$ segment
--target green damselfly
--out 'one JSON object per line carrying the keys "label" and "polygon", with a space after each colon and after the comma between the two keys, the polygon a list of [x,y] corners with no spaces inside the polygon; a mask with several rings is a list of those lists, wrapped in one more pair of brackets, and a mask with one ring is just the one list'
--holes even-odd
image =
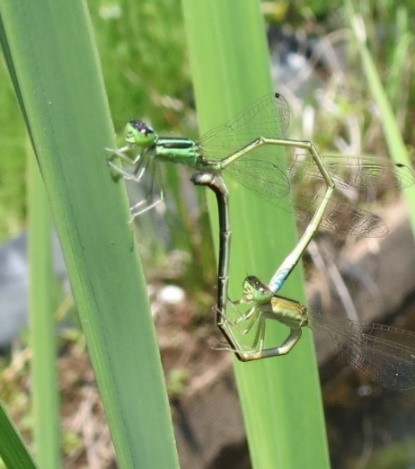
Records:
{"label": "green damselfly", "polygon": [[[288,103],[281,94],[273,93],[259,98],[228,122],[204,134],[199,141],[183,138],[159,136],[151,126],[140,120],[132,119],[126,126],[124,137],[126,144],[118,149],[108,149],[114,156],[118,156],[128,168],[124,169],[109,161],[114,170],[128,180],[140,182],[147,176],[151,178],[149,195],[131,207],[132,219],[162,202],[163,194],[156,183],[160,176],[159,162],[168,162],[188,166],[199,172],[224,173],[270,202],[289,212],[294,209],[297,219],[307,225],[324,199],[333,181],[336,186],[336,197],[330,197],[320,228],[332,231],[371,237],[384,236],[389,231],[379,216],[348,203],[345,193],[356,188],[366,202],[373,190],[373,179],[390,179],[391,174],[396,176],[400,186],[405,187],[415,183],[414,175],[405,165],[394,165],[386,159],[368,156],[350,157],[343,155],[320,155],[311,142],[286,138],[290,115]],[[299,195],[293,208],[290,195],[292,187],[299,177],[311,181],[313,194]]]}
{"label": "green damselfly", "polygon": [[[247,276],[243,284],[243,295],[241,300],[232,304],[236,307],[241,304],[245,304],[249,309],[235,321],[239,325],[245,322],[246,326],[241,333],[246,334],[255,326],[257,327],[254,339],[250,347],[246,348],[232,335],[234,342],[233,349],[241,360],[248,361],[287,354],[300,339],[303,327],[307,326],[316,327],[323,329],[350,363],[353,366],[362,372],[375,382],[387,388],[399,390],[409,389],[415,386],[415,333],[390,326],[372,323],[367,325],[346,319],[323,319],[322,315],[308,310],[305,306],[298,302],[278,295],[265,285],[255,276]],[[265,323],[267,319],[276,320],[285,325],[290,329],[289,335],[281,345],[264,349]],[[228,327],[236,325],[229,322]]]}
{"label": "green damselfly", "polygon": [[[220,237],[218,295],[217,310],[217,321],[230,346],[222,348],[233,351],[240,361],[250,361],[288,354],[300,339],[303,327],[308,326],[320,328],[326,332],[340,351],[353,366],[362,372],[375,382],[387,388],[399,390],[409,389],[415,386],[415,333],[390,326],[373,323],[368,325],[364,325],[356,321],[338,318],[329,320],[321,315],[309,310],[298,301],[281,296],[276,293],[289,275],[312,238],[312,230],[306,231],[296,246],[279,267],[270,282],[269,286],[264,285],[256,276],[246,276],[243,285],[243,294],[241,300],[233,302],[227,299],[228,277],[228,268],[230,252],[230,225],[226,186],[220,176],[213,177],[208,174],[199,174],[194,183],[206,185],[216,193],[218,202]],[[267,319],[276,320],[289,328],[290,332],[282,344],[266,349],[264,345]],[[243,345],[234,330],[236,326],[240,329],[240,324],[245,324],[242,334],[247,334],[256,326],[254,339],[249,347]],[[236,321],[230,320],[226,310],[228,306],[234,308],[239,315]],[[244,313],[238,309],[242,306],[246,308]],[[316,217],[312,224],[319,225]]]}

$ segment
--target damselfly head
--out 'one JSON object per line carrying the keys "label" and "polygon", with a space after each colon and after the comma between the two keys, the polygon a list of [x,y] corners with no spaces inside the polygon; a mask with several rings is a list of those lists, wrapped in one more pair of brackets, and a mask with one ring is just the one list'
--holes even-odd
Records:
{"label": "damselfly head", "polygon": [[272,293],[267,286],[260,281],[256,276],[251,275],[246,277],[243,283],[243,297],[246,302],[252,301],[255,302],[266,302],[270,300],[272,296]]}
{"label": "damselfly head", "polygon": [[131,119],[127,124],[125,130],[125,139],[127,143],[130,143],[145,147],[149,147],[150,146],[157,141],[158,137],[154,130],[151,126],[140,120],[136,119]]}

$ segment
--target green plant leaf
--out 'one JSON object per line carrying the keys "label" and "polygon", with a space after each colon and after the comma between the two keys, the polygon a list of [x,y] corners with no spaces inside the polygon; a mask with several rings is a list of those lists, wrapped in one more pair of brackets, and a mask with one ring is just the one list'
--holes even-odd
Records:
{"label": "green plant leaf", "polygon": [[60,415],[57,367],[57,352],[56,327],[54,311],[57,283],[54,278],[52,254],[52,220],[43,182],[34,156],[30,153],[29,158],[28,173],[29,241],[28,245],[30,272],[30,341],[32,353],[31,360],[31,385],[33,402],[34,424],[34,438],[36,450],[36,458],[40,467],[60,467]]}
{"label": "green plant leaf", "polygon": [[36,468],[36,467],[22,437],[17,430],[7,413],[1,402],[0,403],[0,456],[8,469],[19,469],[23,468],[27,469]]}
{"label": "green plant leaf", "polygon": [[92,38],[92,31],[85,2],[39,1],[35,3],[0,0],[4,33],[1,37],[4,50],[9,50],[10,66],[16,91],[19,95],[58,231],[74,295],[112,435],[120,467],[174,467],[178,465],[168,403],[152,319],[150,314],[145,284],[137,254],[132,227],[127,224],[128,216],[124,184],[115,179],[108,168],[106,147],[114,147],[113,132],[98,59]]}
{"label": "green plant leaf", "polygon": [[[247,363],[235,362],[235,370],[246,426],[252,463],[257,468],[294,467],[328,467],[328,456],[318,376],[311,334],[307,330],[300,344],[288,356]],[[220,1],[202,0],[198,2],[183,0],[186,27],[201,133],[227,121],[253,101],[272,90],[264,26],[257,0]],[[231,259],[230,286],[230,298],[240,298],[242,280],[248,272],[268,280],[283,257],[292,249],[295,238],[295,222],[290,217],[229,181],[233,239]],[[297,268],[288,281],[284,293],[301,301],[304,297],[301,269]],[[273,331],[271,340],[278,342],[287,331],[276,325],[268,324],[268,328]],[[211,218],[217,235],[217,224],[213,198],[209,196]]]}

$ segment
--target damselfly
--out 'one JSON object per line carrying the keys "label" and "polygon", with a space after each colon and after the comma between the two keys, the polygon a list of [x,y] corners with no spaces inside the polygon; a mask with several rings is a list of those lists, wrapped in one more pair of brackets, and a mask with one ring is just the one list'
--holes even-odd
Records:
{"label": "damselfly", "polygon": [[[300,339],[302,332],[302,328],[306,326],[317,327],[324,330],[351,365],[358,369],[375,382],[387,388],[401,390],[407,389],[415,386],[415,333],[387,325],[375,324],[364,325],[358,322],[339,318],[329,320],[321,315],[311,311],[297,301],[277,295],[268,287],[262,283],[254,276],[249,276],[244,279],[243,290],[243,295],[240,301],[233,303],[235,307],[244,304],[248,307],[247,311],[236,320],[237,325],[246,324],[241,334],[246,334],[256,325],[255,338],[249,348],[243,346],[233,334],[234,349],[241,360],[247,361],[288,354]],[[281,345],[269,348],[264,348],[265,323],[267,319],[276,320],[285,325],[290,329],[289,335]]]}

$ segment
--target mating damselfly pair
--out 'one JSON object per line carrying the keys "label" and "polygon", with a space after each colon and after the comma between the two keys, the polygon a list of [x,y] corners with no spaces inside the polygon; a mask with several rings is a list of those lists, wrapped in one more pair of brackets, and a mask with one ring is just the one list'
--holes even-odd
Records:
{"label": "mating damselfly pair", "polygon": [[[290,274],[319,228],[335,231],[343,231],[362,236],[384,236],[389,231],[381,218],[348,202],[345,195],[348,189],[355,189],[361,194],[371,193],[374,179],[393,178],[401,188],[415,184],[415,175],[411,169],[401,164],[392,164],[386,159],[370,157],[353,158],[335,155],[320,155],[311,142],[288,139],[286,133],[289,121],[289,104],[279,93],[264,96],[253,103],[230,121],[204,135],[199,142],[184,138],[161,137],[145,122],[134,119],[127,124],[125,132],[126,145],[117,149],[107,149],[115,156],[119,156],[128,167],[124,169],[109,161],[112,168],[126,179],[139,182],[147,175],[157,176],[159,162],[170,162],[187,166],[195,170],[191,180],[196,184],[207,186],[216,193],[219,212],[220,238],[216,323],[228,342],[228,349],[234,351],[239,359],[246,361],[285,354],[289,352],[301,337],[301,328],[309,324],[324,325],[354,365],[368,372],[374,380],[385,386],[404,389],[415,385],[415,334],[388,326],[372,325],[367,330],[360,324],[351,322],[347,339],[348,347],[344,346],[344,326],[329,325],[316,319],[306,308],[294,300],[278,296],[277,292]],[[290,196],[296,177],[300,174],[313,182],[313,197],[298,196],[294,210],[298,219],[307,225],[299,242],[278,268],[267,287],[253,275],[245,278],[243,294],[239,301],[233,302],[228,299],[228,289],[231,231],[228,190],[221,173],[227,174],[240,184],[286,210],[292,210]],[[290,333],[282,345],[269,348],[264,348],[265,319],[275,319],[289,327]],[[157,184],[150,184],[150,195],[131,207],[132,219],[150,209],[162,200],[163,194],[155,191]],[[248,332],[255,324],[257,328],[253,343],[249,347],[242,344],[236,331]],[[227,308],[237,309],[240,304],[249,306],[236,321],[228,319]],[[288,160],[283,154],[285,149],[291,155]]]}

